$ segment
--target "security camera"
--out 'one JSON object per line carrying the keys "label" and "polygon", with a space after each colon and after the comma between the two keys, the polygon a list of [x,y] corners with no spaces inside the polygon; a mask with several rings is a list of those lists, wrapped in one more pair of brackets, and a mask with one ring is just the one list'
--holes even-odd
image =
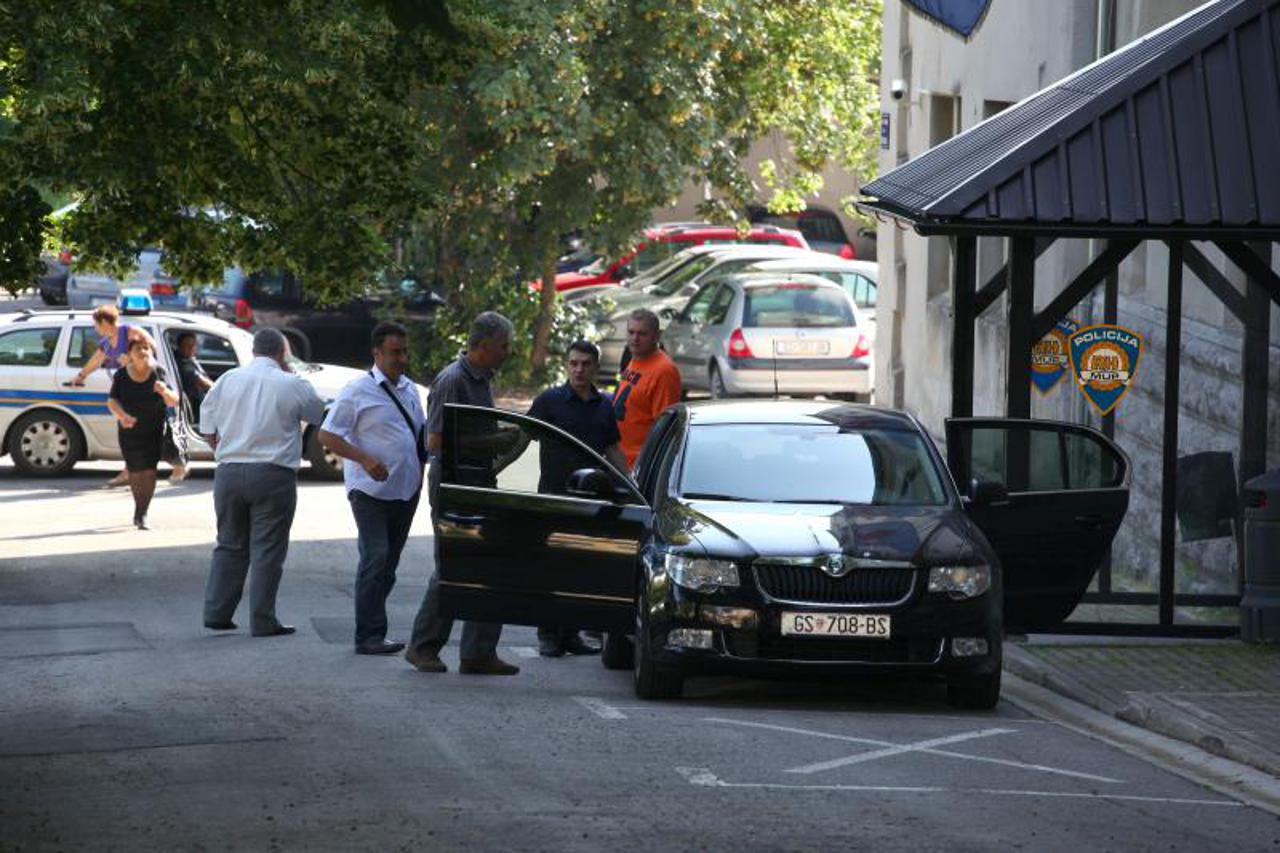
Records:
{"label": "security camera", "polygon": [[890,90],[893,100],[901,100],[906,92],[907,86],[906,81],[900,78],[894,78],[891,82]]}

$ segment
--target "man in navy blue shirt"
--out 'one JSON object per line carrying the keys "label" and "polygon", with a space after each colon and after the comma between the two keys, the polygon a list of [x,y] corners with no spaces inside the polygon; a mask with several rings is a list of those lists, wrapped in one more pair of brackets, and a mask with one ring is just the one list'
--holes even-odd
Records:
{"label": "man in navy blue shirt", "polygon": [[[594,382],[599,363],[599,350],[593,343],[579,339],[571,345],[567,353],[568,382],[542,392],[534,401],[528,412],[529,416],[553,425],[573,436],[624,473],[629,470],[619,445],[620,437],[611,395],[598,391]],[[539,491],[545,493],[564,493],[569,475],[582,466],[582,457],[576,454],[566,454],[560,449],[541,442]],[[596,654],[599,648],[584,641],[576,630],[555,626],[542,626],[538,631],[540,655],[556,658],[565,654]]]}

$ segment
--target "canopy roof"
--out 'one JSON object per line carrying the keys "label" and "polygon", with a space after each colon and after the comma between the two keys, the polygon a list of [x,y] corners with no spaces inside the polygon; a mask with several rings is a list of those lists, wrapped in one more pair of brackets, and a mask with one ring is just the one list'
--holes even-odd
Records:
{"label": "canopy roof", "polygon": [[909,221],[923,234],[956,232],[1133,235],[1275,239],[1280,229],[1280,0],[1214,0],[966,131],[864,186],[861,208]]}

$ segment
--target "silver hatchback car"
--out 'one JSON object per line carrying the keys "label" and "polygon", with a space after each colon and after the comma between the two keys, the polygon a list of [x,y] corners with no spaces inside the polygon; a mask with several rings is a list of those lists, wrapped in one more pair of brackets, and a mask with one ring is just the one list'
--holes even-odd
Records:
{"label": "silver hatchback car", "polygon": [[742,273],[708,282],[670,322],[663,336],[665,348],[679,368],[686,389],[708,390],[713,397],[776,395],[864,397],[870,393],[871,342],[859,328],[856,305],[845,289],[828,279],[816,275],[794,274]]}

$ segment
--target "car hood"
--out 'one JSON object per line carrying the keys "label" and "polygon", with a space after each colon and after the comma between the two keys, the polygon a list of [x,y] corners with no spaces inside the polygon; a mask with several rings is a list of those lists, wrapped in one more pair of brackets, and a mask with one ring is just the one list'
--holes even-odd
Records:
{"label": "car hood", "polygon": [[[314,387],[318,395],[327,403],[335,399],[344,387],[353,380],[359,377],[368,371],[343,366],[321,363],[310,363],[312,370],[298,374]],[[428,388],[415,382],[425,412],[428,393]]]}
{"label": "car hood", "polygon": [[962,513],[951,507],[839,505],[825,504],[779,504],[693,500],[671,502],[659,517],[659,534],[674,546],[689,545],[694,539],[710,555],[741,559],[761,557],[809,557],[838,553],[871,560],[884,560],[925,565],[952,560],[969,560],[978,555]]}

